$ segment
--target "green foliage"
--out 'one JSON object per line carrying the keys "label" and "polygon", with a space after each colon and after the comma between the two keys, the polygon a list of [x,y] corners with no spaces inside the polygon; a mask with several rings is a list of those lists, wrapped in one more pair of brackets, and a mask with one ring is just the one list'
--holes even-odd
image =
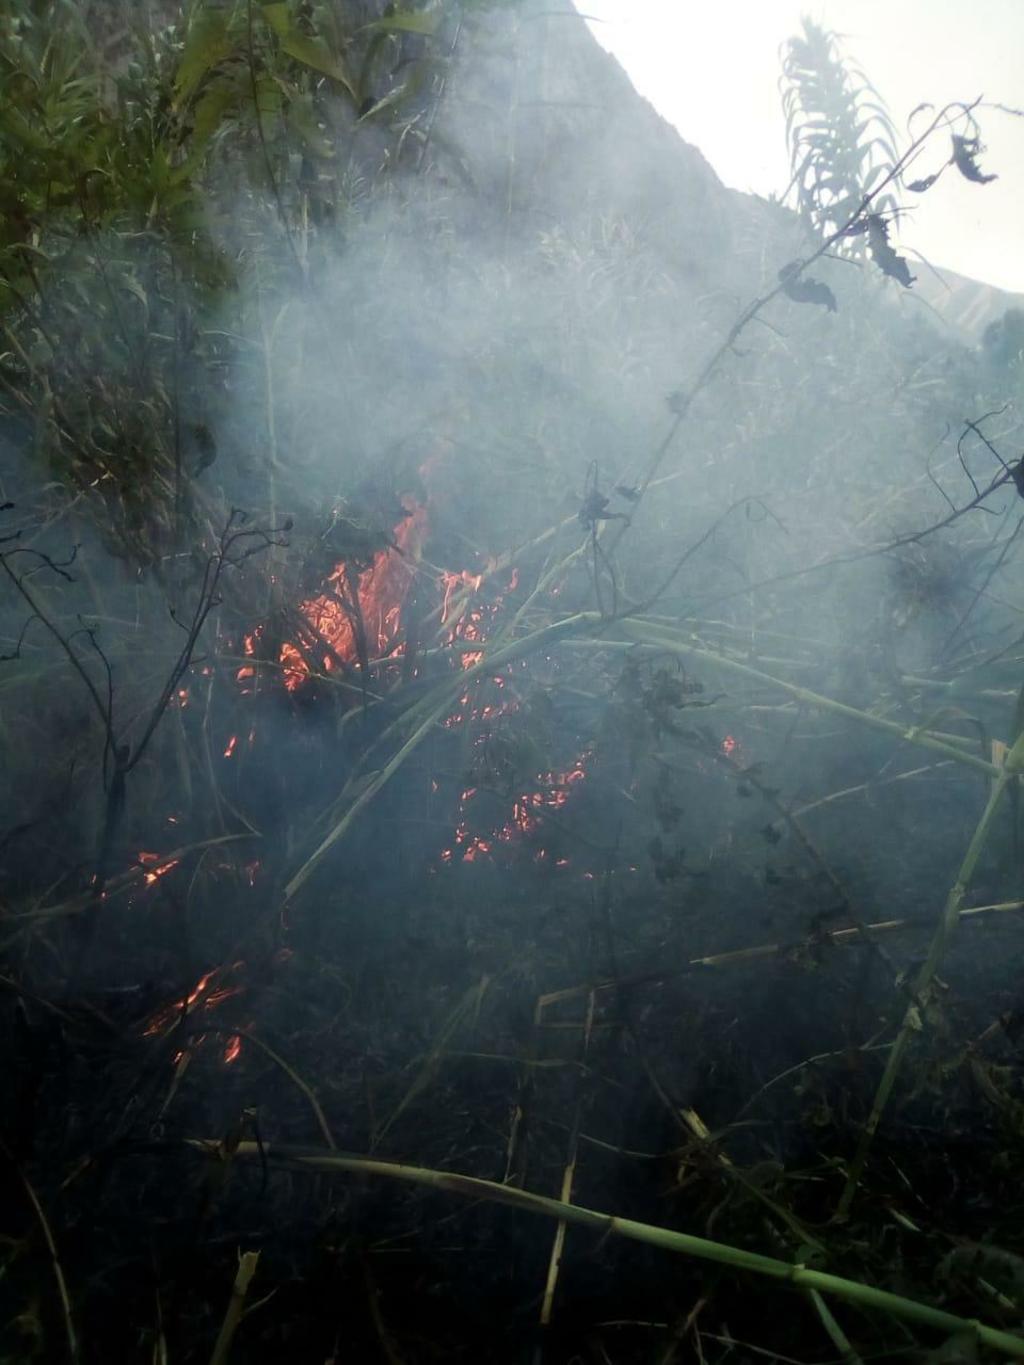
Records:
{"label": "green foliage", "polygon": [[[195,475],[212,462],[188,434],[206,428],[218,386],[208,380],[233,364],[232,344],[219,325],[230,291],[251,271],[266,285],[277,275],[282,237],[308,269],[316,226],[335,221],[348,202],[355,164],[348,146],[359,116],[370,113],[402,140],[421,111],[406,106],[428,87],[435,60],[434,40],[451,5],[389,5],[368,24],[364,8],[337,0],[316,4],[197,1],[164,31],[132,30],[118,39],[129,46],[110,60],[86,4],[41,5],[21,0],[7,4],[0,46],[0,380],[9,413],[29,426],[41,467],[65,487],[88,491],[108,543],[137,562],[155,564],[203,518]],[[230,246],[246,239],[244,254]]]}

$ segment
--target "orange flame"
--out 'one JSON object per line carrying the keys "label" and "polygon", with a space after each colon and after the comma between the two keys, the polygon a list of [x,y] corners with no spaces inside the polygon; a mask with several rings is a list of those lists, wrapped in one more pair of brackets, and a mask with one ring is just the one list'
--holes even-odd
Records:
{"label": "orange flame", "polygon": [[[509,844],[538,828],[543,811],[561,809],[569,800],[572,788],[586,777],[585,765],[590,753],[582,752],[569,769],[537,774],[538,788],[519,795],[514,801],[509,819],[485,837],[470,833],[465,816],[465,805],[477,795],[477,787],[468,787],[461,793],[459,802],[460,816],[455,830],[454,847],[441,851],[441,862],[451,864],[457,856],[462,862],[472,862],[493,852],[496,844]],[[570,859],[558,858],[554,865],[560,868],[569,865]],[[536,856],[539,861],[547,857],[546,850],[540,850]]]}
{"label": "orange flame", "polygon": [[[400,653],[401,609],[415,573],[415,567],[427,530],[427,508],[421,504],[413,505],[392,532],[393,545],[376,553],[371,564],[359,574],[355,590],[356,601],[345,607],[351,595],[351,576],[345,562],[339,564],[327,579],[331,590],[300,604],[300,612],[332,652],[322,657],[324,671],[331,671],[335,656],[349,663],[358,658],[357,621],[362,624],[367,652],[373,657]],[[284,642],[279,657],[285,669],[284,680],[287,689],[293,691],[308,677],[310,669],[303,654],[294,643]],[[246,653],[253,653],[246,640]],[[250,670],[244,669],[238,673],[249,675]]]}
{"label": "orange flame", "polygon": [[142,849],[138,854],[138,863],[147,868],[145,875],[145,882],[147,886],[152,885],[161,877],[165,875],[180,863],[180,859],[174,858],[161,862],[162,855]]}
{"label": "orange flame", "polygon": [[[211,1010],[224,1001],[241,993],[245,987],[239,985],[213,986],[224,969],[218,966],[202,976],[187,996],[157,1010],[149,1019],[143,1029],[143,1035],[149,1037],[165,1033],[180,1020],[182,1015],[194,1010]],[[231,970],[243,966],[241,962],[233,964]]]}

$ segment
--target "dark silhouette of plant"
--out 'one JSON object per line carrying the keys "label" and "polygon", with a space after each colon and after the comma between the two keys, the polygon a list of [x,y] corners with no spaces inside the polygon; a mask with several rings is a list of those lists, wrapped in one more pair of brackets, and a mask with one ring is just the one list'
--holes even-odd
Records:
{"label": "dark silhouette of plant", "polygon": [[[793,192],[799,212],[818,236],[827,237],[855,215],[865,196],[884,178],[898,161],[895,130],[879,96],[864,74],[841,55],[838,36],[805,17],[802,21],[802,33],[790,39],[784,51],[780,86],[793,176],[786,197]],[[867,244],[861,235],[838,240],[834,250],[851,257],[864,256]],[[887,193],[875,202],[873,211],[884,218],[899,211],[894,194]]]}

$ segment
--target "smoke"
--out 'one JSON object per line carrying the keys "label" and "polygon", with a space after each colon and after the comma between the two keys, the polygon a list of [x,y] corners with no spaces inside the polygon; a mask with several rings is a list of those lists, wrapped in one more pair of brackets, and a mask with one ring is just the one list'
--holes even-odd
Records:
{"label": "smoke", "polygon": [[[647,1151],[646,1116],[623,1106],[641,1052],[674,1112],[698,1095],[711,1123],[730,1122],[758,1078],[875,1036],[910,948],[840,959],[832,929],[934,913],[958,867],[991,774],[992,738],[1007,737],[1018,663],[1019,516],[1013,480],[967,516],[952,515],[1014,459],[1018,417],[999,410],[958,443],[965,421],[997,408],[977,356],[939,330],[912,294],[848,261],[815,261],[836,311],[781,295],[735,326],[812,247],[790,214],[734,193],[638,99],[568,5],[545,3],[471,13],[451,29],[451,66],[399,141],[347,111],[349,200],[333,225],[283,224],[267,186],[212,195],[207,229],[232,278],[196,325],[217,342],[184,367],[183,447],[193,479],[187,532],[143,569],[113,559],[68,495],[52,514],[17,492],[31,598],[5,598],[0,703],[11,741],[3,897],[32,907],[11,931],[40,988],[125,1003],[126,1037],[156,1050],[162,1086],[144,1121],[221,1132],[258,1089],[276,1139],[309,1140],[308,1084],[249,1035],[300,1043],[340,1146],[402,1154],[415,1148],[420,1100],[465,1040],[466,1058],[508,1061],[534,1022],[588,997],[587,1040],[615,1078],[591,1115],[607,1146]],[[521,1148],[504,1134],[509,1096],[497,1086],[480,1101],[480,1167],[513,1179]],[[746,1023],[721,1082],[678,1043],[681,1018],[713,1040]],[[680,978],[698,962],[750,951],[734,977]],[[978,895],[1004,895],[1005,871],[993,856],[979,874]],[[113,1133],[133,1133],[134,1111],[121,1089]],[[449,1160],[448,1129],[416,1160]],[[569,1129],[560,1072],[552,1128]],[[469,1080],[442,1117],[459,1125]],[[779,1134],[781,1159],[806,1140]]]}

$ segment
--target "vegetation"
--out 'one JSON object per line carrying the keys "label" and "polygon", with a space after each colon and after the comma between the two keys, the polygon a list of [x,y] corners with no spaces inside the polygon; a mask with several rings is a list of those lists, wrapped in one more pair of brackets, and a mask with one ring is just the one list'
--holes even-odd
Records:
{"label": "vegetation", "polygon": [[[816,239],[777,206],[741,209],[678,145],[676,190],[655,128],[558,4],[199,1],[168,7],[5,0],[0,44],[1,732],[8,781],[0,801],[0,994],[4,1031],[0,1360],[301,1360],[977,1360],[1022,1357],[1019,789],[1024,756],[1018,500],[1023,491],[1012,313],[976,355],[934,328],[888,235],[894,213],[950,166],[983,194],[977,105],[934,110],[901,153],[886,121],[881,160],[864,140],[864,87],[810,22],[785,60],[796,185]],[[832,260],[867,242],[877,275]],[[949,155],[932,176],[908,182],[909,167]]]}
{"label": "vegetation", "polygon": [[[867,77],[840,54],[840,38],[805,16],[801,34],[790,39],[785,52],[780,83],[792,169],[792,185],[799,211],[815,232],[825,237],[855,220],[863,198],[884,179],[890,180],[898,157],[896,149],[897,134],[888,113]],[[897,211],[896,183],[886,192],[877,193],[873,210],[884,218]],[[858,234],[837,238],[837,249],[848,254],[863,250],[863,237]]]}

